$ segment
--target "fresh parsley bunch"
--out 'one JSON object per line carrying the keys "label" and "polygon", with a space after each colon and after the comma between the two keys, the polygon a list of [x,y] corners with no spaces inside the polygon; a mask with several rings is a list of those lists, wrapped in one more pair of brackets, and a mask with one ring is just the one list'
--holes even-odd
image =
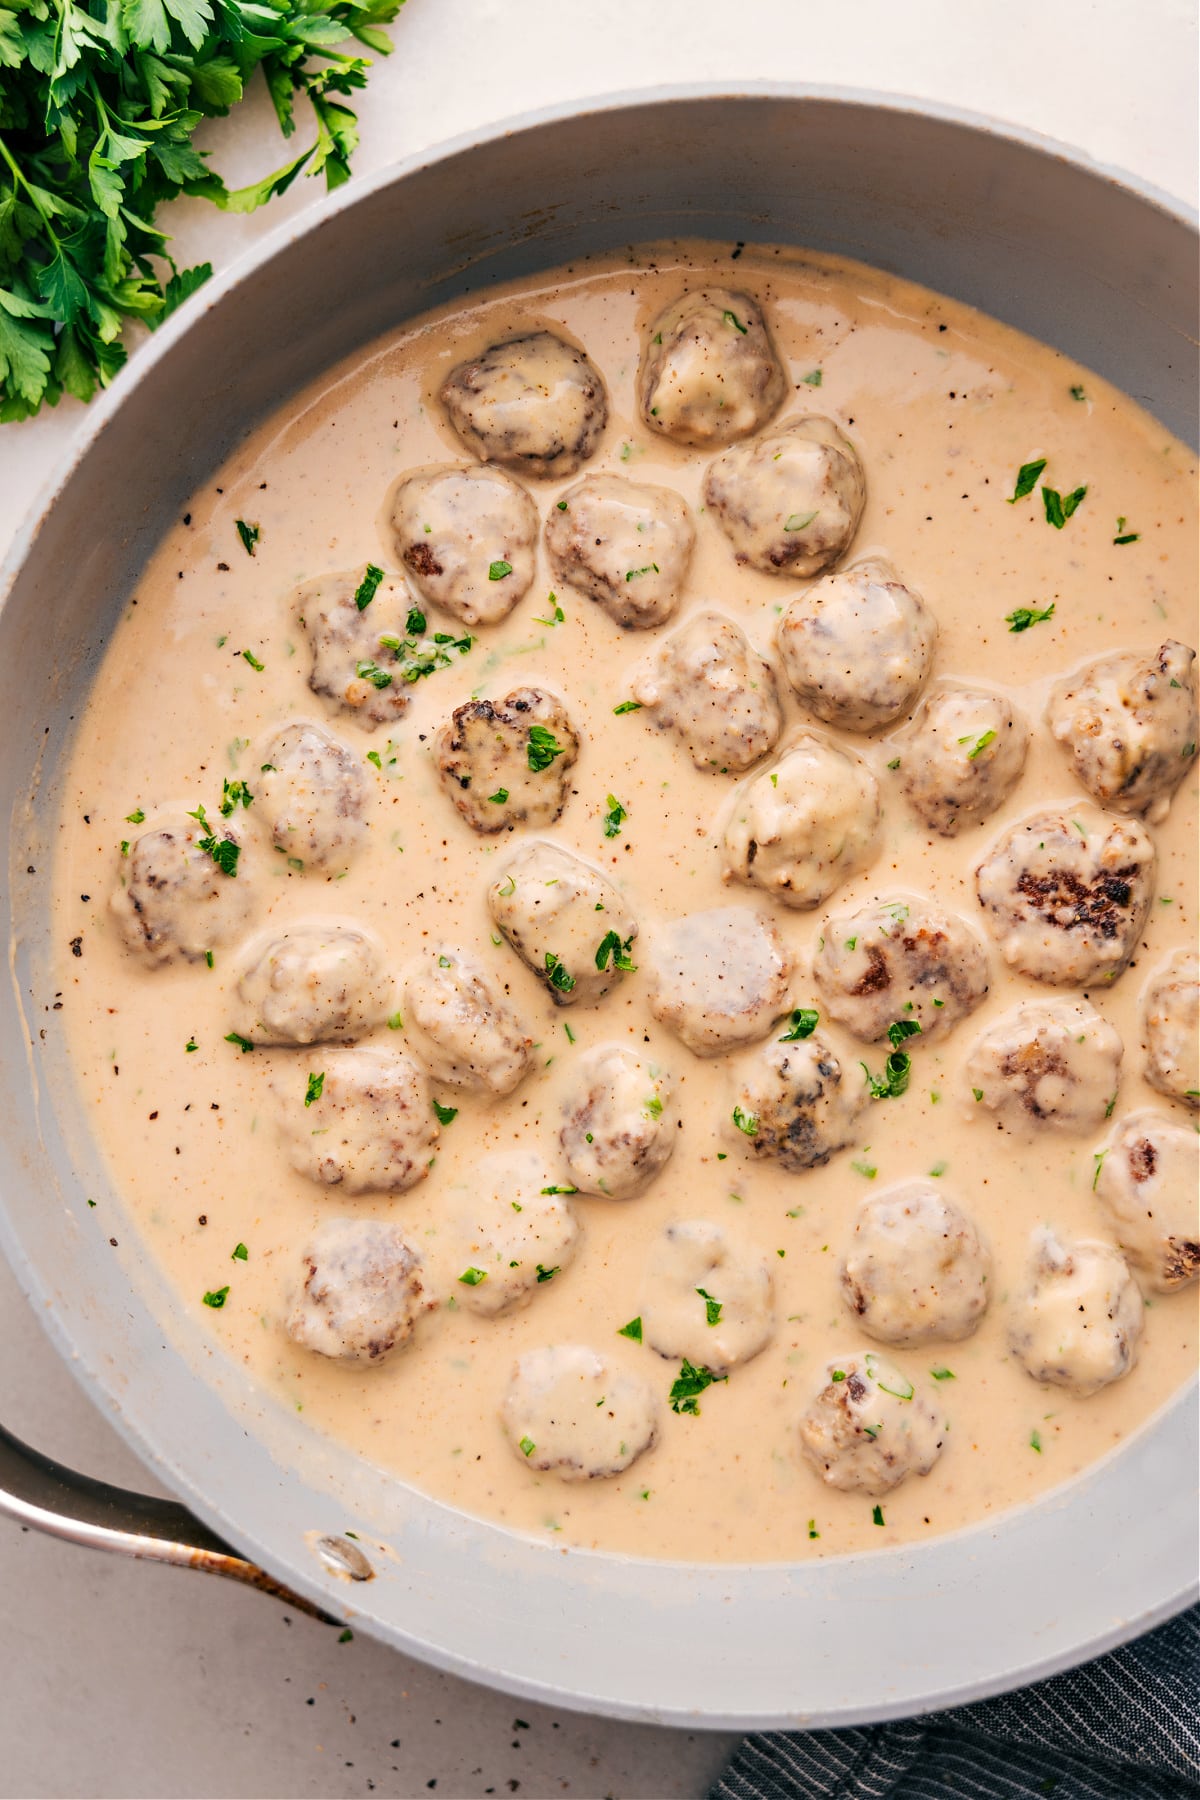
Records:
{"label": "fresh parsley bunch", "polygon": [[[25,418],[67,392],[85,401],[111,381],[126,359],[120,339],[130,318],[154,327],[210,276],[210,263],[178,271],[156,220],[158,206],[182,193],[207,197],[223,210],[248,213],[288,187],[302,169],[324,173],[330,189],[346,180],[357,139],[357,117],[343,100],[365,84],[370,59],[337,48],[351,38],[383,55],[391,49],[383,27],[394,18],[404,0],[0,0],[0,421]],[[291,161],[251,186],[230,192],[191,140],[203,118],[228,114],[260,68],[284,137],[294,134],[296,95],[310,103],[316,140]]]}

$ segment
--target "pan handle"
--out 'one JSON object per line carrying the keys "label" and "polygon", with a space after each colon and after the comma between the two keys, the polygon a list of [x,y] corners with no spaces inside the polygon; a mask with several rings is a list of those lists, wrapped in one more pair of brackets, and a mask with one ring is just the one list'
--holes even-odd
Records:
{"label": "pan handle", "polygon": [[0,1516],[76,1544],[222,1576],[256,1588],[305,1613],[329,1624],[343,1623],[280,1584],[258,1566],[241,1557],[177,1502],[141,1495],[71,1471],[28,1446],[0,1425]]}

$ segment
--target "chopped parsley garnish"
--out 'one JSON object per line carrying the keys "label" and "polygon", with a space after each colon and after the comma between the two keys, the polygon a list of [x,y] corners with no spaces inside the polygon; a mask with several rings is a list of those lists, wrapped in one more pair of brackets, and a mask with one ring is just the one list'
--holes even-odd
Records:
{"label": "chopped parsley garnish", "polygon": [[948,1164],[944,1161],[939,1161],[929,1169],[929,1175],[933,1178],[940,1178],[945,1174]]}
{"label": "chopped parsley garnish", "polygon": [[552,1280],[560,1271],[560,1266],[557,1265],[547,1268],[539,1262],[536,1266],[536,1278],[538,1285]]}
{"label": "chopped parsley garnish", "polygon": [[198,1050],[198,1042],[192,1037],[185,1045],[185,1052],[192,1053]]}
{"label": "chopped parsley garnish", "polygon": [[748,331],[748,327],[744,325],[733,311],[729,310],[725,310],[722,316],[724,322],[729,324],[741,334],[746,335]]}
{"label": "chopped parsley garnish", "polygon": [[[355,590],[354,599],[356,608],[361,612],[371,603],[384,577],[384,570],[375,564],[367,563],[362,581]],[[423,621],[420,630],[424,628]]]}
{"label": "chopped parsley garnish", "polygon": [[659,567],[655,562],[626,572],[625,578],[627,582],[651,572],[660,573]]}
{"label": "chopped parsley garnish", "polygon": [[1041,1454],[1043,1449],[1039,1432],[1035,1429],[1031,1431],[1029,1442],[1030,1446],[1036,1453]]}
{"label": "chopped parsley garnish", "polygon": [[900,1051],[893,1051],[886,1060],[883,1075],[878,1077],[873,1074],[864,1062],[862,1065],[872,1099],[881,1099],[901,1096],[907,1089],[911,1071],[911,1060],[907,1053]]}
{"label": "chopped parsley garnish", "polygon": [[887,762],[887,768],[892,771],[898,769],[901,765],[901,760],[899,756]]}
{"label": "chopped parsley garnish", "polygon": [[706,1315],[706,1322],[711,1328],[719,1323],[722,1312],[722,1303],[714,1298],[704,1288],[697,1288],[695,1293],[705,1301]]}
{"label": "chopped parsley garnish", "polygon": [[564,512],[568,510],[568,502],[564,499],[556,503],[556,507],[560,512]]}
{"label": "chopped parsley garnish", "polygon": [[205,809],[202,805],[187,815],[196,819],[204,829],[204,834],[197,839],[197,847],[202,853],[207,854],[224,874],[230,877],[236,877],[240,846],[231,838],[217,838],[210,828]]}
{"label": "chopped parsley garnish", "polygon": [[878,1504],[874,1504],[872,1511],[872,1518],[875,1525],[881,1527],[885,1526],[885,1521],[882,1507]]}
{"label": "chopped parsley garnish", "polygon": [[980,735],[973,747],[968,753],[968,760],[976,760],[996,738],[997,734],[994,729],[989,729]]}
{"label": "chopped parsley garnish", "polygon": [[231,1260],[248,1261],[248,1248],[244,1242],[239,1242],[235,1247],[231,1254]]}
{"label": "chopped parsley garnish", "polygon": [[569,1042],[573,1045],[576,1041],[575,1035],[569,1023],[564,1021],[563,1028]]}
{"label": "chopped parsley garnish", "polygon": [[632,935],[623,941],[615,930],[610,930],[603,938],[595,954],[595,965],[598,970],[603,971],[608,967],[610,960],[614,970],[625,972],[636,972],[637,965],[633,963],[631,955]]}
{"label": "chopped parsley garnish", "polygon": [[489,564],[488,577],[490,581],[498,581],[506,578],[513,573],[513,565],[504,559],[496,559]]}
{"label": "chopped parsley garnish", "polygon": [[806,374],[801,379],[804,384],[816,387],[821,387],[823,380],[823,372],[821,368],[817,367]]}
{"label": "chopped parsley garnish", "polygon": [[126,816],[126,821],[135,824],[139,824],[144,822],[146,816],[144,811],[140,806]]}
{"label": "chopped parsley garnish", "polygon": [[818,517],[818,510],[812,510],[805,513],[796,513],[791,515],[785,520],[784,527],[785,532],[797,532],[805,530]]}
{"label": "chopped parsley garnish", "polygon": [[202,1297],[203,1304],[215,1310],[220,1310],[225,1304],[231,1288],[227,1285],[217,1290],[205,1292]]}
{"label": "chopped parsley garnish", "polygon": [[432,1108],[440,1125],[447,1126],[458,1116],[458,1108],[444,1105],[433,1099]]}
{"label": "chopped parsley garnish", "polygon": [[562,992],[571,992],[577,983],[554,953],[547,952],[545,956],[545,967],[548,979],[552,987]]}
{"label": "chopped parsley garnish", "polygon": [[1107,1149],[1093,1153],[1094,1169],[1092,1191],[1096,1191],[1104,1161],[1108,1153]]}
{"label": "chopped parsley garnish", "polygon": [[1009,627],[1011,633],[1023,632],[1038,623],[1050,620],[1055,615],[1055,605],[1053,601],[1047,609],[1040,609],[1025,607],[1018,608],[1004,618]]}
{"label": "chopped parsley garnish", "polygon": [[204,952],[204,957],[207,968],[211,970],[214,966],[214,955],[213,950],[209,949]]}
{"label": "chopped parsley garnish", "polygon": [[656,1118],[661,1117],[664,1107],[661,1097],[657,1094],[653,1094],[644,1101],[644,1110],[649,1117]]}
{"label": "chopped parsley garnish", "polygon": [[855,1160],[850,1163],[852,1168],[866,1179],[872,1180],[876,1178],[878,1171],[876,1166],[864,1161]]}
{"label": "chopped parsley garnish", "polygon": [[225,1036],[225,1042],[234,1044],[240,1048],[243,1053],[248,1053],[254,1050],[255,1046],[252,1041],[234,1031]]}
{"label": "chopped parsley garnish", "polygon": [[621,827],[628,815],[627,810],[614,795],[610,794],[607,797],[608,810],[604,817],[603,826],[605,838],[616,838],[620,833]]}
{"label": "chopped parsley garnish", "polygon": [[261,536],[261,527],[256,523],[251,523],[238,518],[235,522],[238,535],[247,554],[251,556],[255,555],[255,548]]}
{"label": "chopped parsley garnish", "polygon": [[382,771],[382,762],[379,751],[371,750],[366,753],[366,760],[372,763],[378,770]]}
{"label": "chopped parsley garnish", "polygon": [[973,1087],[972,1090],[973,1095],[976,1102],[981,1102],[984,1097],[984,1090],[977,1087]]}
{"label": "chopped parsley garnish", "polygon": [[820,1534],[816,1527],[816,1523],[814,1518],[810,1518],[807,1524],[807,1533],[810,1540],[819,1538]]}
{"label": "chopped parsley garnish", "polygon": [[954,1372],[949,1367],[943,1366],[930,1369],[931,1377],[937,1381],[952,1380],[956,1379]]}
{"label": "chopped parsley garnish", "polygon": [[526,1435],[519,1440],[519,1447],[524,1456],[527,1458],[532,1455],[536,1447],[535,1442]]}
{"label": "chopped parsley garnish", "polygon": [[673,1383],[668,1396],[671,1408],[676,1414],[699,1415],[698,1397],[713,1383],[727,1381],[727,1375],[716,1375],[706,1367],[696,1367],[685,1357],[682,1361],[680,1374]]}
{"label": "chopped parsley garnish", "polygon": [[737,1129],[749,1137],[753,1137],[758,1134],[759,1122],[757,1117],[744,1111],[740,1105],[735,1105],[732,1112],[732,1120]]}
{"label": "chopped parsley garnish", "polygon": [[819,1022],[819,1011],[811,1008],[796,1008],[791,1012],[788,1030],[777,1040],[783,1042],[801,1041],[811,1036]]}
{"label": "chopped parsley garnish", "polygon": [[579,1191],[576,1186],[567,1184],[552,1184],[544,1187],[540,1190],[543,1195],[553,1196],[558,1195],[573,1195]]}
{"label": "chopped parsley garnish", "polygon": [[1082,402],[1086,400],[1086,394],[1082,385],[1078,384],[1073,384],[1069,390],[1072,398],[1078,402]]}
{"label": "chopped parsley garnish", "polygon": [[459,1283],[472,1287],[477,1286],[487,1278],[486,1272],[474,1266],[470,1266],[458,1276]]}
{"label": "chopped parsley garnish", "polygon": [[234,813],[239,803],[246,809],[252,804],[253,796],[246,783],[242,780],[230,781],[224,779],[222,796],[218,809],[224,817]]}
{"label": "chopped parsley garnish", "polygon": [[509,798],[509,790],[502,787],[488,797],[488,802],[500,805],[505,804]]}
{"label": "chopped parsley garnish", "polygon": [[619,716],[643,708],[643,704],[632,699],[628,699],[615,706],[613,710],[615,716]]}
{"label": "chopped parsley garnish", "polygon": [[1048,459],[1044,457],[1021,466],[1017,476],[1013,494],[1008,500],[1008,504],[1014,504],[1032,492],[1040,476],[1046,467]]}
{"label": "chopped parsley garnish", "polygon": [[382,691],[392,685],[393,677],[391,673],[383,669],[375,662],[367,658],[356,663],[356,675],[358,679],[370,682],[377,689]]}
{"label": "chopped parsley garnish", "polygon": [[637,1316],[619,1329],[617,1334],[639,1343],[643,1341],[643,1329],[641,1316]]}
{"label": "chopped parsley garnish", "polygon": [[565,622],[565,613],[562,607],[558,603],[555,593],[551,592],[548,596],[548,604],[552,609],[551,616],[546,618],[535,616],[534,621],[547,627],[552,628],[559,624]]}
{"label": "chopped parsley garnish", "polygon": [[386,1022],[389,1029],[394,1030],[402,1029],[403,1025],[403,1018],[401,1012],[396,1011],[387,1018]]}
{"label": "chopped parsley garnish", "polygon": [[410,609],[407,615],[405,628],[407,634],[418,638],[424,635],[427,629],[427,618],[423,611],[415,607]]}
{"label": "chopped parsley garnish", "polygon": [[1080,486],[1067,495],[1047,486],[1042,486],[1042,492],[1046,521],[1060,531],[1077,509],[1087,493],[1087,486]]}
{"label": "chopped parsley garnish", "polygon": [[564,754],[564,748],[559,745],[555,737],[547,728],[535,724],[530,729],[527,745],[527,759],[529,769],[533,772],[541,772],[550,767],[555,759]]}
{"label": "chopped parsley garnish", "polygon": [[921,1025],[914,1019],[895,1020],[888,1028],[887,1037],[893,1048],[897,1050],[908,1038],[921,1034]]}
{"label": "chopped parsley garnish", "polygon": [[310,1106],[321,1097],[325,1078],[325,1071],[308,1074],[307,1087],[304,1102],[306,1108]]}
{"label": "chopped parsley garnish", "polygon": [[1126,532],[1125,527],[1127,522],[1125,516],[1119,516],[1117,520],[1117,533],[1112,540],[1114,545],[1125,545],[1139,541],[1141,534],[1137,532]]}
{"label": "chopped parsley garnish", "polygon": [[263,672],[265,665],[253,652],[248,649],[244,649],[241,653],[244,660],[257,672]]}

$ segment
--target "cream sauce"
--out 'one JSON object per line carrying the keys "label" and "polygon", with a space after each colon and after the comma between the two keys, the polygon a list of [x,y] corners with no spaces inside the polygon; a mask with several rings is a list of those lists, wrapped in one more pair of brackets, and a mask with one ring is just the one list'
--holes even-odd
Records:
{"label": "cream sauce", "polygon": [[[880,852],[826,903],[846,913],[898,890],[924,893],[981,926],[972,871],[1008,825],[1043,806],[1084,800],[1042,717],[1052,683],[1088,656],[1194,638],[1195,468],[1185,449],[1130,401],[1061,356],[961,306],[862,266],[796,253],[671,246],[577,265],[429,316],[326,374],[247,439],[162,541],[114,636],[78,731],[60,826],[54,918],[64,1019],[93,1130],[146,1245],[169,1273],[188,1324],[246,1364],[267,1394],[405,1480],[466,1509],[563,1542],[659,1557],[797,1559],[924,1538],[1013,1508],[1086,1467],[1157,1410],[1195,1364],[1195,1293],[1149,1296],[1139,1360],[1130,1375],[1086,1401],[1033,1382],[1007,1349],[1007,1297],[1019,1287],[1034,1227],[1094,1238],[1107,1230],[1093,1187],[1093,1136],[1006,1136],[963,1105],[963,1063],[978,1033],[1018,1000],[1046,995],[1008,971],[990,940],[991,994],[946,1040],[915,1049],[909,1093],[864,1108],[852,1147],[802,1175],[753,1161],[730,1121],[727,1059],[699,1060],[650,1015],[648,966],[655,923],[734,902],[769,915],[797,962],[793,1003],[818,1005],[810,968],[824,910],[792,911],[753,889],[723,885],[723,815],[737,778],[697,770],[677,737],[648,727],[649,713],[613,714],[656,636],[621,631],[598,604],[558,585],[556,617],[543,545],[531,593],[450,667],[415,685],[406,717],[370,732],[309,693],[307,648],[293,616],[294,587],[326,571],[394,563],[386,499],[405,471],[466,458],[435,396],[453,365],[518,329],[563,329],[585,348],[609,385],[610,422],[587,468],[674,488],[692,507],[698,532],[679,621],[715,606],[775,662],[775,623],[798,584],[739,567],[701,502],[706,453],[677,447],[639,425],[635,389],[642,333],[662,307],[709,276],[759,297],[794,387],[782,412],[828,412],[860,450],[869,494],[851,556],[885,555],[937,616],[936,676],[1001,688],[1035,727],[1025,773],[996,815],[950,839],[932,836],[904,803],[889,738],[836,737],[871,765],[884,800]],[[271,1081],[304,1086],[320,1050],[239,1048],[223,1040],[238,1018],[232,945],[204,963],[147,969],[124,948],[108,905],[131,812],[217,806],[223,776],[254,784],[271,735],[293,718],[319,720],[368,762],[367,842],[345,873],[299,870],[274,850],[253,805],[237,818],[258,930],[336,914],[379,935],[395,972],[426,945],[450,943],[480,961],[536,1039],[534,1073],[506,1098],[433,1088],[459,1115],[443,1128],[431,1176],[406,1194],[347,1197],[295,1174],[276,1139]],[[933,1175],[976,1224],[995,1258],[994,1301],[973,1338],[897,1354],[949,1418],[947,1446],[932,1471],[887,1495],[880,1528],[867,1495],[829,1490],[798,1452],[797,1422],[829,1359],[867,1346],[839,1294],[838,1269],[859,1200],[896,1182]],[[555,839],[605,871],[641,924],[633,974],[598,1005],[560,1009],[494,933],[484,896],[524,834],[477,837],[454,811],[427,754],[432,733],[474,691],[496,699],[535,679],[564,696],[583,743]],[[682,1129],[663,1173],[634,1200],[572,1199],[582,1230],[575,1259],[522,1310],[489,1319],[458,1303],[474,1168],[484,1151],[536,1149],[560,1175],[559,1108],[584,1052],[621,1043],[674,1075]],[[665,1403],[677,1366],[616,1333],[642,1306],[648,1261],[668,1222],[708,1218],[770,1266],[777,1331],[768,1346],[679,1417]],[[426,1294],[442,1303],[382,1368],[333,1363],[299,1349],[282,1334],[298,1249],[319,1222],[346,1214],[397,1221],[423,1255]],[[555,1342],[587,1344],[661,1394],[657,1443],[617,1478],[569,1485],[525,1465],[504,1436],[499,1414],[515,1356]],[[1126,1046],[1115,1120],[1146,1104],[1188,1116],[1145,1085],[1139,996],[1170,949],[1195,941],[1197,805],[1191,780],[1156,828],[1158,891],[1133,968],[1094,1001]],[[1017,467],[1039,455],[1063,493],[1086,482],[1087,499],[1061,531],[1047,525],[1038,493],[1008,506]],[[845,1068],[883,1060],[821,1017]],[[1054,618],[1013,635],[1004,615],[1054,603]],[[529,483],[542,519],[567,482]],[[787,730],[812,724],[781,678]],[[628,813],[618,838],[602,831],[612,794]],[[261,527],[253,558],[238,541],[236,519]],[[1120,515],[1140,541],[1114,547]],[[219,1312],[202,1294],[229,1285]]]}

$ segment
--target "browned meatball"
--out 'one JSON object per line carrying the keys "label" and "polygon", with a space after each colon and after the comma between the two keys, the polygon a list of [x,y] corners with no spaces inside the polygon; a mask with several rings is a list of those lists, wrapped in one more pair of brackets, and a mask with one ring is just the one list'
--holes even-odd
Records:
{"label": "browned meatball", "polygon": [[109,901],[126,945],[154,967],[178,959],[196,962],[243,927],[252,907],[253,896],[241,860],[241,834],[225,822],[185,818],[150,827],[133,840],[121,865],[119,884]]}
{"label": "browned meatball", "polygon": [[298,621],[307,636],[312,660],[309,684],[314,693],[355,717],[368,728],[400,719],[408,705],[410,684],[405,681],[388,642],[401,643],[407,616],[407,595],[398,583],[385,579],[374,588],[371,599],[361,608],[356,598],[370,585],[365,570],[334,572],[303,583],[296,591],[294,603]]}
{"label": "browned meatball", "polygon": [[824,924],[813,970],[830,1015],[865,1042],[879,1041],[896,1023],[921,1027],[905,1044],[908,1049],[945,1035],[980,1003],[988,992],[989,973],[986,953],[974,930],[964,920],[917,896],[886,900],[850,914],[831,915]]}
{"label": "browned meatball", "polygon": [[865,1351],[834,1358],[825,1364],[816,1379],[821,1383],[799,1425],[800,1448],[828,1486],[847,1492],[886,1493],[912,1474],[927,1475],[942,1450],[946,1432],[946,1420],[929,1396],[898,1368],[877,1352]]}
{"label": "browned meatball", "polygon": [[593,474],[576,484],[549,510],[544,538],[557,581],[569,584],[596,602],[619,626],[645,630],[666,622],[677,606],[694,545],[694,528],[686,503],[671,489],[630,481],[612,474]]}
{"label": "browned meatball", "polygon": [[772,1160],[791,1173],[822,1165],[854,1139],[856,1120],[868,1100],[868,1091],[855,1070],[848,1082],[836,1053],[819,1033],[798,1042],[780,1038],[765,1045],[739,1069],[730,1116],[733,1137],[761,1158]]}
{"label": "browned meatball", "polygon": [[745,293],[714,287],[682,294],[654,319],[644,348],[638,382],[639,410],[644,423],[652,430],[682,444],[702,448],[728,443],[760,429],[781,405],[788,387],[760,305]]}
{"label": "browned meatball", "polygon": [[550,332],[539,331],[492,345],[479,356],[458,365],[443,384],[440,397],[460,438],[481,460],[498,462],[538,477],[568,477],[594,452],[607,420],[607,396],[602,378],[585,353]]}
{"label": "browned meatball", "polygon": [[870,557],[825,577],[795,596],[786,607],[778,626],[778,647],[788,680],[804,704],[822,720],[847,730],[868,731],[892,722],[910,708],[928,676],[938,636],[937,621],[919,594],[902,582],[888,562]]}
{"label": "browned meatball", "polygon": [[1196,760],[1200,726],[1197,702],[1196,652],[1172,639],[1151,654],[1127,653],[1097,659],[1057,685],[1047,711],[1051,730],[1070,756],[1077,779],[1099,803],[1118,813],[1146,814],[1154,823],[1165,819],[1172,796]]}
{"label": "browned meatball", "polygon": [[738,624],[714,612],[702,612],[695,615],[659,647],[651,665],[634,680],[633,692],[640,705],[650,709],[654,724],[677,733],[699,769],[723,773],[745,771],[778,741],[783,722],[775,674],[769,663],[755,650]]}
{"label": "browned meatball", "polygon": [[1143,1022],[1147,1055],[1145,1070],[1146,1080],[1160,1092],[1195,1109],[1200,1107],[1200,955],[1192,949],[1175,952],[1149,983],[1143,999]]}
{"label": "browned meatball", "polygon": [[411,472],[396,488],[391,505],[391,524],[396,551],[421,597],[470,625],[498,623],[509,613],[530,587],[535,570],[537,513],[527,492],[501,469],[439,465]]}
{"label": "browned meatball", "polygon": [[1116,980],[1129,964],[1142,933],[1155,885],[1156,859],[1153,841],[1137,821],[1109,819],[1084,807],[1076,814],[1041,813],[1013,827],[999,840],[976,870],[977,891],[987,924],[1009,966],[1032,979],[1054,985],[1080,986]]}
{"label": "browned meatball", "polygon": [[312,869],[344,868],[360,848],[366,835],[367,784],[361,762],[344,743],[318,725],[295,720],[273,735],[265,747],[261,773],[254,785],[255,797],[278,849]]}
{"label": "browned meatball", "polygon": [[924,701],[910,731],[896,741],[899,768],[898,781],[914,813],[933,831],[950,838],[998,810],[1022,774],[1029,740],[1029,726],[1004,695],[980,688],[955,687],[932,694]]}
{"label": "browned meatball", "polygon": [[857,529],[865,502],[865,477],[857,452],[830,418],[811,416],[792,419],[747,443],[736,445],[710,464],[703,487],[707,507],[730,542],[737,561],[771,575],[812,576],[827,568],[847,550]]}
{"label": "browned meatball", "polygon": [[283,1329],[297,1345],[324,1356],[350,1362],[375,1364],[409,1341],[420,1316],[432,1306],[423,1294],[420,1255],[393,1223],[366,1218],[336,1218],[322,1223],[302,1250],[300,1279]]}
{"label": "browned meatball", "polygon": [[542,828],[556,821],[564,809],[570,786],[569,772],[579,753],[579,738],[562,701],[543,688],[528,687],[515,690],[499,702],[475,698],[459,707],[436,732],[431,747],[441,781],[461,816],[478,833],[491,834],[523,824]]}

